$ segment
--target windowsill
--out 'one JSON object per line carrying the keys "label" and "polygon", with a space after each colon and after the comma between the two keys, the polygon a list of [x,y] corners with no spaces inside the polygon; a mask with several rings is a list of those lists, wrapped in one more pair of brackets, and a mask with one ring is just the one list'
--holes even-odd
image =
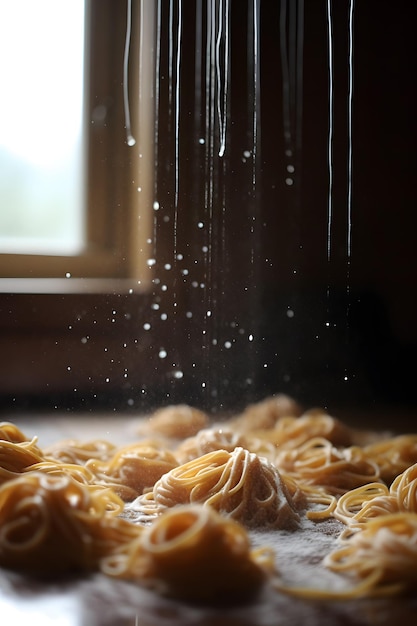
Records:
{"label": "windowsill", "polygon": [[149,293],[149,282],[132,279],[114,278],[71,278],[0,278],[0,293],[17,294],[132,294]]}

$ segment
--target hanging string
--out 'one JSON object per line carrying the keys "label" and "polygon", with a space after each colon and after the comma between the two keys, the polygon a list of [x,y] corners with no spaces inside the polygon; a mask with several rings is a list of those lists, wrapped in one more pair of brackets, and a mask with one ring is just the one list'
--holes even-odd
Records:
{"label": "hanging string", "polygon": [[331,236],[333,213],[332,199],[333,191],[333,109],[334,105],[333,84],[333,42],[331,0],[327,0],[327,15],[328,49],[328,76],[329,98],[329,114],[328,137],[328,169],[329,177],[328,200],[327,233],[327,258],[329,262],[331,258]]}
{"label": "hanging string", "polygon": [[132,134],[130,113],[128,80],[129,60],[129,55],[131,39],[132,4],[131,0],[128,0],[127,5],[127,20],[125,40],[123,66],[123,93],[124,111],[125,119],[126,139],[128,146],[135,146],[136,141]]}

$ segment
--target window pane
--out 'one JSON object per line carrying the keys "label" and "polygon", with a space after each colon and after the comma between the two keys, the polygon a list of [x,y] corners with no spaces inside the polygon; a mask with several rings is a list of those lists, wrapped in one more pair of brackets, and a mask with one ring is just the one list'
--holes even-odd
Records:
{"label": "window pane", "polygon": [[84,0],[22,0],[15,2],[0,0],[0,78],[2,86],[2,97],[0,101],[0,252],[74,254],[80,252],[84,242],[84,210],[82,125],[83,118]]}

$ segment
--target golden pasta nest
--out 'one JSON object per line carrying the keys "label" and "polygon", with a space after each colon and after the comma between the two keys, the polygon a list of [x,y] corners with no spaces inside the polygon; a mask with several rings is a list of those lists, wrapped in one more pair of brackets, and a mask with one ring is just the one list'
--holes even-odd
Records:
{"label": "golden pasta nest", "polygon": [[15,424],[8,422],[2,422],[0,425],[0,440],[3,440],[15,443],[20,443],[24,442],[28,440],[26,436]]}
{"label": "golden pasta nest", "polygon": [[193,436],[202,429],[208,427],[209,421],[208,415],[204,412],[198,409],[185,404],[178,404],[165,407],[154,412],[138,429],[140,434],[152,432],[171,439],[181,439]]}
{"label": "golden pasta nest", "polygon": [[11,441],[4,440],[0,440],[0,484],[14,478],[31,466],[44,460],[43,455],[37,447],[34,442],[23,441],[15,443]]}
{"label": "golden pasta nest", "polygon": [[98,488],[91,490],[68,475],[55,476],[38,472],[31,472],[7,482],[0,487],[0,566],[46,575],[80,569],[95,569],[101,557],[109,553],[116,547],[140,533],[140,528],[130,524],[118,516],[123,508],[123,503],[112,491]]}
{"label": "golden pasta nest", "polygon": [[241,432],[249,432],[257,430],[271,429],[276,425],[277,421],[284,417],[295,417],[301,415],[302,411],[297,402],[290,397],[284,394],[279,394],[264,399],[264,400],[248,405],[242,413],[229,420],[229,425]]}
{"label": "golden pasta nest", "polygon": [[97,482],[104,485],[111,486],[124,501],[133,500],[145,490],[151,488],[160,477],[174,468],[179,464],[173,453],[166,449],[162,449],[146,444],[136,443],[120,448],[110,460],[104,461],[92,459],[86,463],[85,467],[93,473]]}
{"label": "golden pasta nest", "polygon": [[249,527],[256,528],[278,528],[293,529],[297,527],[299,520],[299,515],[288,489],[278,470],[265,459],[238,446],[231,452],[224,450],[214,451],[177,467],[161,477],[156,483],[152,491],[141,496],[132,503],[130,510],[135,512],[140,522],[155,517],[168,508],[181,504],[205,504]]}
{"label": "golden pasta nest", "polygon": [[397,593],[415,585],[417,581],[417,513],[395,513],[394,514],[382,515],[368,521],[364,527],[343,543],[341,547],[326,556],[324,564],[334,571],[347,573],[365,580],[361,592],[370,595]]}
{"label": "golden pasta nest", "polygon": [[392,482],[396,476],[407,469],[411,465],[417,462],[417,435],[405,434],[372,443],[364,447],[364,451],[368,458],[373,460],[379,466],[381,478],[388,484]]}
{"label": "golden pasta nest", "polygon": [[104,461],[109,459],[114,453],[116,449],[115,445],[105,440],[95,440],[87,442],[83,442],[75,439],[60,441],[44,449],[45,456],[65,463],[80,464],[84,464],[90,459],[98,459]]}
{"label": "golden pasta nest", "polygon": [[203,429],[193,437],[187,438],[179,444],[175,450],[175,454],[177,458],[182,464],[216,450],[222,449],[231,452],[238,446],[247,448],[247,438],[243,435],[229,428],[220,426],[211,428]]}
{"label": "golden pasta nest", "polygon": [[349,491],[340,498],[333,514],[336,518],[348,525],[350,530],[343,533],[342,537],[349,537],[355,530],[363,528],[369,520],[384,515],[407,512],[412,513],[417,513],[417,464],[414,464],[402,473],[398,475],[389,488],[385,484],[371,483]]}
{"label": "golden pasta nest", "polygon": [[247,533],[243,527],[233,520],[224,518],[211,508],[193,504],[181,506],[167,511],[148,528],[144,532],[141,539],[142,551],[142,578],[162,592],[186,600],[196,602],[225,603],[252,598],[266,578],[267,566],[272,567],[273,559],[271,555],[261,551],[252,551]]}
{"label": "golden pasta nest", "polygon": [[292,416],[283,416],[276,422],[273,428],[266,430],[254,430],[252,434],[261,439],[266,439],[277,447],[282,446],[286,448],[297,448],[311,439],[318,437],[326,439],[336,446],[349,446],[352,438],[350,429],[335,418],[320,410],[312,410],[298,417]]}
{"label": "golden pasta nest", "polygon": [[336,448],[326,439],[319,437],[310,440],[294,449],[282,449],[278,451],[276,459],[276,466],[283,472],[306,486],[313,485],[324,489],[330,494],[340,494],[364,484],[380,481],[379,470],[376,464],[367,458],[362,449],[356,446],[345,448]]}

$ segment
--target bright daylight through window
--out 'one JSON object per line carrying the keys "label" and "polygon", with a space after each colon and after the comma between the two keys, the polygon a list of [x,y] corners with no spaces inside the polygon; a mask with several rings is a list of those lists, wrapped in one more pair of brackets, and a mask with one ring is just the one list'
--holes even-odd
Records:
{"label": "bright daylight through window", "polygon": [[83,104],[84,0],[22,0],[15,2],[0,0],[0,75],[3,87],[0,107],[0,252],[16,254],[78,254],[85,242],[85,213],[83,167]]}

